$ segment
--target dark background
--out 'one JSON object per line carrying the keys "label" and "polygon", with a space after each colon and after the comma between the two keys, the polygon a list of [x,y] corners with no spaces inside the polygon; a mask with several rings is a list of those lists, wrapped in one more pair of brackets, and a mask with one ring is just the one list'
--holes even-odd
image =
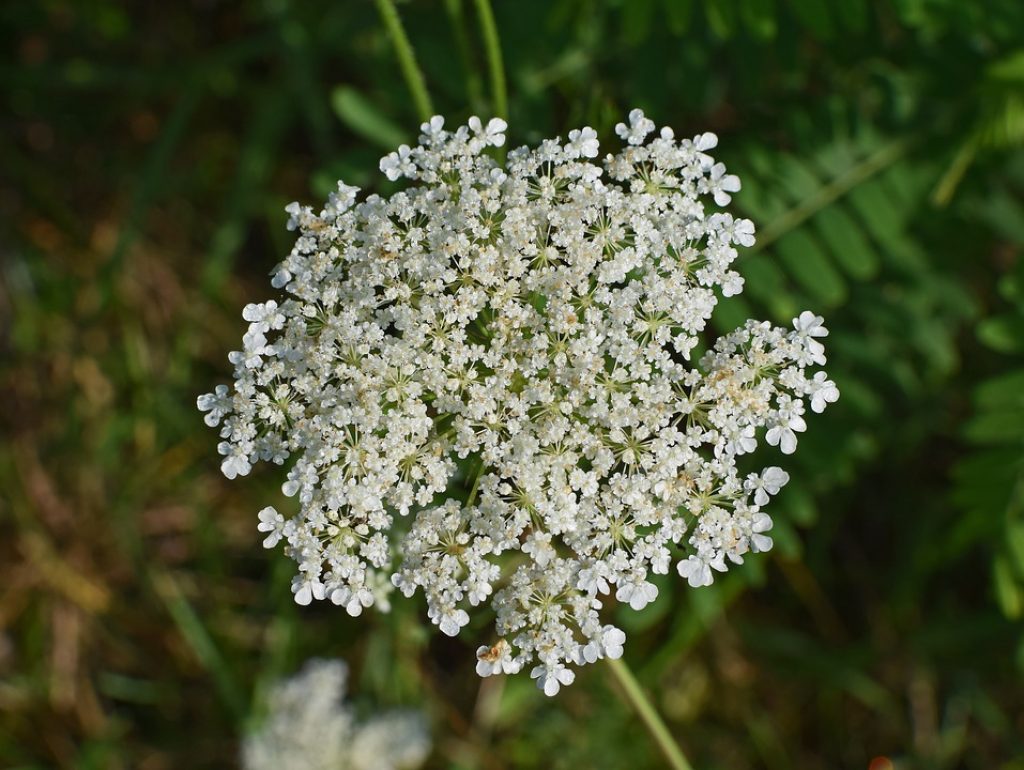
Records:
{"label": "dark background", "polygon": [[[654,768],[661,759],[601,666],[587,667],[556,699],[545,699],[524,675],[483,691],[472,669],[481,617],[454,642],[427,627],[420,601],[396,600],[394,613],[351,619],[332,605],[298,609],[289,599],[290,562],[260,548],[255,513],[280,499],[281,473],[266,469],[231,485],[219,473],[215,436],[195,410],[195,397],[231,375],[225,356],[243,334],[242,305],[273,296],[266,273],[291,248],[282,207],[293,200],[317,204],[339,179],[379,190],[378,157],[416,136],[419,118],[376,8],[369,0],[129,3],[43,0],[0,5],[0,765],[24,768],[218,768],[231,766],[268,685],[313,655],[346,657],[361,710],[406,703],[425,709],[434,725],[433,767]],[[793,481],[774,506],[777,548],[706,589],[690,590],[674,575],[653,607],[617,617],[629,635],[626,658],[697,768],[1024,768],[1024,149],[1024,4],[1016,0],[620,0],[493,0],[509,93],[509,138],[513,147],[589,123],[606,139],[634,105],[681,136],[715,130],[721,156],[744,181],[733,208],[758,222],[759,245],[738,263],[748,289],[716,314],[715,327],[728,330],[748,316],[783,321],[810,307],[829,321],[829,370],[844,396],[811,426],[789,466]],[[453,123],[494,113],[494,94],[475,2],[418,0],[398,4],[436,109]]]}

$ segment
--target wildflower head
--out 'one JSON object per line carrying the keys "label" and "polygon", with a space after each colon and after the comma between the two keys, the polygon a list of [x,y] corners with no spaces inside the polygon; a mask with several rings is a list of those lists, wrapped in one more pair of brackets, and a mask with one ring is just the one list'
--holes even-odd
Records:
{"label": "wildflower head", "polygon": [[600,162],[597,135],[589,126],[509,153],[503,166],[487,151],[505,143],[505,122],[476,120],[449,132],[439,116],[424,124],[417,147],[404,146],[381,161],[381,172],[406,186],[388,197],[372,195],[357,203],[357,191],[342,184],[319,213],[293,203],[289,226],[299,232],[295,247],[272,275],[279,298],[244,308],[250,325],[241,350],[231,354],[236,384],[199,398],[208,424],[220,427],[224,475],[244,475],[260,460],[289,465],[283,491],[297,501],[292,516],[264,508],[259,521],[269,547],[281,541],[299,567],[292,588],[299,603],[327,598],[353,615],[386,603],[388,589],[425,596],[428,616],[444,633],[456,636],[482,604],[494,609],[496,633],[479,647],[477,671],[483,675],[527,670],[549,696],[574,680],[573,667],[621,655],[625,634],[606,620],[611,600],[639,610],[658,597],[650,576],[676,570],[693,586],[706,585],[746,554],[771,548],[768,502],[789,479],[779,466],[741,475],[736,461],[765,442],[792,454],[805,427],[805,402],[817,413],[839,396],[833,382],[806,369],[825,363],[822,318],[805,311],[789,330],[754,321],[716,340],[702,339],[715,304],[742,291],[744,279],[732,268],[739,249],[754,244],[754,224],[722,210],[741,183],[707,153],[718,144],[713,133],[679,140],[634,109],[616,131],[625,144]]}

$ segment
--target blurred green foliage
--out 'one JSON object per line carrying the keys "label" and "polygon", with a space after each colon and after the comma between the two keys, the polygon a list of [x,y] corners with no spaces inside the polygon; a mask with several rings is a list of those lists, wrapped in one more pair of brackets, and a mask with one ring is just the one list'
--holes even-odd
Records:
{"label": "blurred green foliage", "polygon": [[[321,200],[339,177],[374,191],[379,155],[416,135],[417,110],[373,2],[304,3],[271,0],[164,3],[45,0],[0,5],[0,78],[6,103],[0,115],[0,425],[0,711],[0,765],[25,768],[228,767],[269,683],[311,655],[346,657],[362,704],[416,704],[428,710],[436,731],[436,767],[659,767],[657,754],[599,666],[554,700],[546,700],[523,677],[481,685],[473,672],[473,627],[459,640],[443,639],[424,626],[417,603],[398,601],[391,615],[349,619],[332,606],[300,609],[289,601],[289,562],[260,550],[254,512],[279,498],[272,471],[229,486],[219,475],[213,436],[194,409],[195,396],[229,375],[224,355],[242,335],[241,305],[271,294],[265,274],[290,247],[283,208],[291,199]],[[1024,5],[1018,0],[617,0],[493,0],[514,145],[590,124],[605,137],[633,105],[682,134],[716,131],[724,158],[745,184],[734,205],[759,224],[759,246],[739,263],[748,289],[714,320],[728,329],[748,315],[783,321],[805,306],[826,315],[831,332],[829,369],[844,395],[810,430],[777,506],[777,550],[697,592],[669,578],[656,605],[620,620],[631,636],[626,655],[698,768],[1024,768]],[[397,4],[436,109],[454,121],[495,112],[496,72],[489,68],[477,1],[415,0]]]}

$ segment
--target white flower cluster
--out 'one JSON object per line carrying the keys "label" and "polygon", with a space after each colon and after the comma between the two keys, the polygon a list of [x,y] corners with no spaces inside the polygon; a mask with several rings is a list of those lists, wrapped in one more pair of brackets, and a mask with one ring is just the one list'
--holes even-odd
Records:
{"label": "white flower cluster", "polygon": [[710,584],[714,573],[772,545],[765,505],[789,477],[777,466],[742,476],[736,459],[755,450],[761,437],[787,454],[795,450],[807,401],[816,413],[839,396],[834,383],[805,369],[824,363],[822,318],[804,311],[789,331],[752,321],[691,359],[719,297],[739,294],[744,279],[731,268],[739,247],[754,244],[754,224],[706,206],[728,204],[740,181],[707,154],[718,143],[713,133],[679,141],[635,109],[617,131],[627,145],[598,164],[597,134],[590,127],[509,152],[504,168],[486,151],[505,142],[503,120],[478,121],[448,132],[439,116],[423,125],[419,146],[399,148],[379,164],[389,179],[409,181],[402,191],[356,203],[356,190],[342,184],[320,213],[293,203],[289,210],[300,238],[272,278],[286,298],[246,307],[243,351],[232,353],[236,382],[198,399],[209,425],[221,425],[223,470],[229,478],[246,474],[257,460],[293,461],[283,491],[298,498],[299,513],[287,519],[271,507],[259,513],[268,548],[282,539],[300,568],[292,586],[298,603],[328,598],[354,615],[383,600],[391,582],[406,596],[423,591],[431,621],[453,636],[469,621],[469,609],[489,602],[496,613],[497,641],[478,650],[479,674],[512,673],[527,665],[549,696],[575,677],[569,666],[621,655],[624,633],[600,618],[609,594],[638,611],[658,596],[649,575],[667,573],[673,562],[693,586]]}
{"label": "white flower cluster", "polygon": [[269,694],[266,717],[259,729],[246,738],[242,747],[242,765],[245,770],[412,770],[421,766],[429,755],[431,744],[425,721],[420,713],[408,711],[384,712],[358,724],[351,709],[343,702],[347,677],[347,665],[341,660],[315,660],[308,662],[298,674],[274,686]]}

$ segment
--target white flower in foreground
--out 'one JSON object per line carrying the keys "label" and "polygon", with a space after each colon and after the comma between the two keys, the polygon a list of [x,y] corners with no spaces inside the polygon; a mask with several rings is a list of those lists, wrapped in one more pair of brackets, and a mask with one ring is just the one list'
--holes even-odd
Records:
{"label": "white flower in foreground", "polygon": [[344,701],[348,667],[341,660],[311,660],[296,676],[274,685],[269,694],[266,715],[259,729],[246,738],[242,747],[242,765],[245,770],[411,770],[422,766],[430,752],[430,740],[424,718],[418,712],[398,711],[380,713],[358,723],[351,708]]}
{"label": "white flower in foreground", "polygon": [[285,521],[283,516],[277,512],[275,508],[268,506],[259,512],[258,517],[260,522],[257,527],[258,531],[269,533],[262,543],[265,548],[272,548],[280,541],[283,535],[285,527]]}
{"label": "white flower in foreground", "polygon": [[480,148],[487,146],[502,147],[505,142],[505,131],[507,128],[507,123],[503,120],[499,118],[493,118],[488,122],[486,126],[482,125],[480,119],[475,116],[469,119],[468,126],[480,143]]}
{"label": "white flower in foreground", "polygon": [[731,267],[740,249],[754,244],[754,223],[715,209],[741,187],[709,153],[719,141],[710,132],[682,141],[635,110],[615,130],[627,144],[601,161],[596,131],[588,127],[511,152],[502,167],[486,150],[505,144],[505,121],[476,119],[450,132],[438,116],[423,124],[418,147],[403,146],[380,161],[383,174],[406,185],[399,192],[357,200],[356,189],[341,184],[320,213],[294,203],[287,210],[299,237],[290,255],[272,272],[278,298],[246,306],[243,351],[231,354],[236,383],[198,399],[207,423],[220,429],[224,475],[246,475],[258,460],[290,464],[282,491],[297,502],[290,518],[268,507],[259,514],[267,546],[281,540],[299,568],[292,585],[297,603],[328,599],[355,616],[371,606],[386,610],[388,585],[409,597],[422,591],[430,620],[448,635],[462,634],[476,608],[486,604],[494,611],[496,636],[480,640],[476,669],[481,676],[528,671],[548,695],[574,680],[573,667],[622,654],[625,633],[605,621],[612,600],[639,610],[658,598],[651,576],[676,570],[693,586],[705,586],[747,554],[771,548],[771,520],[763,509],[789,478],[776,466],[741,474],[736,463],[766,443],[794,453],[807,409],[818,413],[839,396],[834,383],[808,367],[824,363],[824,322],[808,310],[787,330],[756,320],[700,346],[708,352],[691,362],[719,299],[742,292],[743,278]]}
{"label": "white flower in foreground", "polygon": [[626,141],[631,145],[638,145],[642,144],[647,135],[654,131],[656,127],[654,123],[644,115],[643,111],[639,109],[634,109],[628,114],[629,125],[622,123],[617,124],[615,129],[618,136]]}
{"label": "white flower in foreground", "polygon": [[807,386],[807,392],[811,399],[811,408],[814,413],[822,413],[829,403],[833,403],[837,401],[839,397],[839,391],[834,381],[828,380],[825,372],[819,370],[814,376]]}
{"label": "white flower in foreground", "polygon": [[771,496],[777,495],[783,486],[787,484],[790,478],[787,472],[775,465],[764,469],[760,474],[750,474],[744,483],[744,489],[748,492],[754,492],[754,503],[758,506],[768,505]]}
{"label": "white flower in foreground", "polygon": [[575,680],[575,674],[572,670],[567,668],[560,661],[549,665],[536,666],[531,672],[530,676],[537,681],[538,686],[547,696],[555,696],[563,685],[568,686]]}

